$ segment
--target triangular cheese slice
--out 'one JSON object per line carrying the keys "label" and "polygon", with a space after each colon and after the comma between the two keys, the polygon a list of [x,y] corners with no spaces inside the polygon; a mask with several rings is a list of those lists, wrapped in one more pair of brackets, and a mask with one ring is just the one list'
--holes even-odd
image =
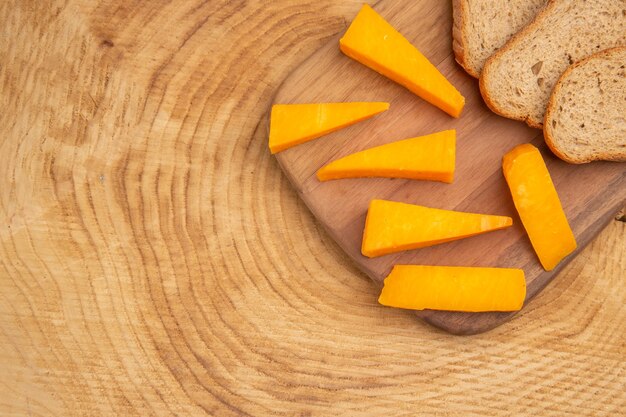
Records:
{"label": "triangular cheese slice", "polygon": [[332,162],[322,168],[317,172],[317,176],[320,181],[343,178],[366,177],[388,177],[439,181],[451,183],[453,179],[455,164],[455,130],[448,130],[429,135],[397,141],[358,152]]}
{"label": "triangular cheese slice", "polygon": [[375,257],[395,252],[425,247],[472,236],[483,233],[508,227],[512,225],[511,217],[469,213],[438,209],[404,203],[382,200],[372,200],[368,210],[362,242],[362,254],[368,257]]}
{"label": "triangular cheese slice", "polygon": [[280,104],[272,106],[269,139],[269,146],[272,154],[279,152],[288,148],[322,136],[371,117],[388,109],[390,103],[380,102],[347,102],[343,103],[293,104]]}
{"label": "triangular cheese slice", "polygon": [[465,103],[465,99],[460,93],[438,70],[423,54],[368,5],[364,5],[340,41],[340,48],[343,53],[405,87],[420,97],[454,117],[459,117]]}

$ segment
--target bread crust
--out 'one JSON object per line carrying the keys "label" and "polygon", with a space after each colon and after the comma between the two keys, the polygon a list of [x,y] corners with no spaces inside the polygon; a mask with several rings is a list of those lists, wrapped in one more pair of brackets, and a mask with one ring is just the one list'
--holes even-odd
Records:
{"label": "bread crust", "polygon": [[547,145],[554,154],[561,159],[569,163],[578,164],[588,163],[594,161],[599,160],[616,161],[621,162],[626,160],[626,155],[615,155],[608,152],[594,154],[586,158],[582,158],[578,159],[569,157],[560,150],[554,140],[552,133],[552,128],[549,122],[554,111],[557,106],[556,99],[561,89],[564,82],[574,69],[585,64],[589,61],[598,58],[605,57],[609,57],[614,53],[621,51],[626,51],[626,47],[622,46],[609,48],[589,56],[573,64],[567,68],[559,78],[551,94],[546,110],[544,118],[544,130],[543,128],[544,139]]}
{"label": "bread crust", "polygon": [[452,4],[453,10],[453,23],[452,34],[453,42],[452,44],[456,62],[463,67],[468,74],[476,78],[479,78],[480,74],[473,68],[469,65],[467,51],[467,27],[468,23],[467,4],[467,0],[453,0]]}
{"label": "bread crust", "polygon": [[535,30],[551,12],[556,6],[557,0],[549,0],[548,4],[540,11],[530,23],[515,34],[507,41],[503,47],[499,49],[487,59],[479,78],[479,86],[482,97],[489,109],[495,113],[510,119],[524,121],[529,127],[540,129],[544,128],[542,122],[537,123],[528,116],[519,117],[505,110],[498,108],[488,90],[486,86],[486,80],[491,74],[491,67],[494,61],[500,58],[504,52],[509,50],[528,34]]}

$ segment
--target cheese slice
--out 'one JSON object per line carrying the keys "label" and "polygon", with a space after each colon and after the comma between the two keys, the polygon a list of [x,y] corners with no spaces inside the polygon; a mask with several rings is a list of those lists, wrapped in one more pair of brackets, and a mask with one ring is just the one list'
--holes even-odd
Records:
{"label": "cheese slice", "polygon": [[505,311],[516,311],[522,308],[526,294],[526,286],[524,272],[520,269],[498,268],[406,265],[396,265],[384,281],[384,286],[379,298],[379,303],[386,306],[408,309],[421,310],[425,309],[470,312]]}
{"label": "cheese slice", "polygon": [[390,103],[380,102],[346,102],[341,103],[295,104],[277,104],[272,107],[270,124],[269,141],[269,146],[272,154],[279,152],[288,148],[317,138],[371,117],[388,109]]}
{"label": "cheese slice", "polygon": [[510,189],[514,203],[534,249],[544,269],[549,271],[555,268],[561,260],[576,249],[577,244],[562,207],[559,198],[544,161],[538,149],[530,144],[523,144],[516,147],[503,157],[503,172]]}
{"label": "cheese slice", "polygon": [[332,162],[321,168],[317,173],[317,177],[321,181],[343,178],[366,177],[385,177],[430,180],[451,183],[453,179],[455,163],[455,130],[448,130],[429,135],[397,141],[358,152]]}
{"label": "cheese slice", "polygon": [[343,53],[405,87],[420,97],[454,117],[459,117],[465,103],[465,99],[460,93],[423,54],[368,5],[364,5],[340,41],[340,48]]}
{"label": "cheese slice", "polygon": [[396,252],[425,247],[468,237],[512,226],[512,221],[511,217],[469,213],[431,208],[422,206],[383,200],[371,200],[366,219],[361,249],[363,256],[374,257]]}

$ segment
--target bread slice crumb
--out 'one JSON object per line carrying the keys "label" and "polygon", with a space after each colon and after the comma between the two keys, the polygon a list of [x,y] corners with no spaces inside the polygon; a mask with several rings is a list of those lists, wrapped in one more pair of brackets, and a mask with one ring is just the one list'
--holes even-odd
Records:
{"label": "bread slice crumb", "polygon": [[531,127],[542,128],[546,108],[553,88],[560,76],[570,65],[604,49],[626,45],[626,0],[553,0],[543,9],[531,23],[519,32],[487,60],[480,77],[480,89],[486,104],[495,112],[508,118],[526,121]]}
{"label": "bread slice crumb", "polygon": [[495,51],[501,47],[518,31],[532,21],[538,12],[547,4],[549,0],[511,0],[504,2],[500,2],[496,5],[492,0],[453,0],[453,48],[456,60],[470,75],[478,78],[486,61]]}
{"label": "bread slice crumb", "polygon": [[618,47],[599,52],[569,67],[557,82],[550,98],[545,117],[544,128],[544,136],[547,144],[553,152],[563,160],[573,163],[585,163],[597,160],[618,161],[626,161],[626,47]]}

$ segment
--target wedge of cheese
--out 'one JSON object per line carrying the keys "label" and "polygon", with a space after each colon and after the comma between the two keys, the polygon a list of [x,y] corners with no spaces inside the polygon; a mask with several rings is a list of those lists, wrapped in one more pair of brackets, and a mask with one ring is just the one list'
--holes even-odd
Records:
{"label": "wedge of cheese", "polygon": [[396,265],[384,281],[384,287],[379,298],[379,303],[386,306],[417,310],[429,309],[468,312],[507,311],[516,311],[522,308],[526,294],[526,286],[524,272],[520,269],[468,267],[431,266],[413,265]]}
{"label": "wedge of cheese", "polygon": [[510,189],[514,203],[534,249],[544,269],[549,271],[555,268],[561,260],[576,249],[577,244],[562,207],[559,198],[544,161],[538,149],[530,144],[523,144],[517,146],[503,157],[503,172]]}
{"label": "wedge of cheese", "polygon": [[368,5],[364,5],[340,41],[340,48],[343,53],[405,87],[420,97],[454,117],[459,117],[466,101],[460,93],[423,54]]}
{"label": "wedge of cheese", "polygon": [[367,177],[388,177],[439,181],[449,183],[453,181],[455,162],[455,130],[448,130],[428,135],[407,139],[375,147],[352,154],[332,162],[321,168],[317,173],[317,177],[321,181],[344,178]]}
{"label": "wedge of cheese", "polygon": [[371,117],[388,109],[390,103],[380,102],[346,102],[344,103],[293,104],[277,104],[272,107],[270,124],[269,141],[269,146],[272,154],[279,152],[288,148],[322,136]]}
{"label": "wedge of cheese", "polygon": [[468,237],[512,226],[512,221],[511,217],[469,213],[431,208],[422,206],[384,200],[371,200],[366,219],[361,249],[363,256],[374,257],[396,252],[425,247]]}

